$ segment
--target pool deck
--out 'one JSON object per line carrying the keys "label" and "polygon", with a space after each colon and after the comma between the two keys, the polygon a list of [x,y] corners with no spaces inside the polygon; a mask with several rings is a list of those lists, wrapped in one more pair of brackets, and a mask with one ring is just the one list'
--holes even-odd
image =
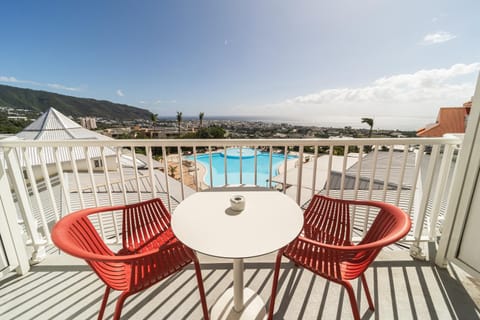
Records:
{"label": "pool deck", "polygon": [[[329,172],[329,155],[319,155],[317,161],[316,172],[314,172],[314,156],[310,154],[304,154],[304,156],[309,156],[309,160],[303,163],[301,176],[300,203],[304,203],[310,199],[312,195],[312,192],[319,193],[325,186]],[[286,194],[295,199],[297,192],[299,180],[298,169],[298,158],[293,161],[289,161],[287,165],[287,169],[285,172],[283,165],[279,169],[279,174],[272,178],[272,182],[284,184],[286,174],[286,186],[287,184]],[[342,171],[343,168],[344,156],[332,156],[331,170],[336,171]],[[358,160],[358,156],[348,156],[346,160],[346,167],[349,168],[355,164]],[[315,173],[315,184],[313,187],[313,177]]]}

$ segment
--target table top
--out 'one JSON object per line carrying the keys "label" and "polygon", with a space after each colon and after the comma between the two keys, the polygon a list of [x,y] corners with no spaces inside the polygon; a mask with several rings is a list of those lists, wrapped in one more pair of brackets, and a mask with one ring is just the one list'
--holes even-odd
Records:
{"label": "table top", "polygon": [[[284,194],[277,191],[223,191],[221,192],[198,192],[188,197],[177,206],[172,215],[171,225],[174,233],[181,242],[196,251],[208,255],[225,258],[245,258],[257,256],[276,251],[289,243],[299,235],[303,226],[303,212],[296,202]],[[246,204],[244,210],[240,212],[233,211],[230,207],[230,198],[234,195],[244,195]]]}

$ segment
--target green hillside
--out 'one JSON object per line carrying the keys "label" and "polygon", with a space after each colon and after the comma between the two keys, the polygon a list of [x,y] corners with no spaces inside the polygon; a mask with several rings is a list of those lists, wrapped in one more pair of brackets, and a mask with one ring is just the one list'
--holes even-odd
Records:
{"label": "green hillside", "polygon": [[123,104],[113,103],[109,101],[105,101],[86,98],[80,98],[43,91],[27,89],[3,85],[0,85],[0,107],[9,107],[19,109],[30,109],[42,112],[46,111],[49,107],[53,107],[68,116],[78,117],[81,116],[94,116],[117,120],[150,119],[152,113],[147,110]]}

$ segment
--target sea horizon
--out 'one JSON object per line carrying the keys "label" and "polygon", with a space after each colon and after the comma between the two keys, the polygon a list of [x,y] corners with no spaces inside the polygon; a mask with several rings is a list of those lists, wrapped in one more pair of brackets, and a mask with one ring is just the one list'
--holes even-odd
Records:
{"label": "sea horizon", "polygon": [[[361,122],[362,117],[323,117],[327,120],[310,120],[277,118],[256,116],[227,116],[215,115],[211,116],[205,115],[203,121],[234,121],[259,122],[279,124],[284,123],[296,126],[330,128],[341,128],[350,127],[356,129],[368,129],[368,125]],[[387,117],[374,117],[374,130],[383,130],[416,131],[426,126],[427,124],[434,123],[435,119],[416,117]],[[199,121],[198,116],[183,116],[183,121]],[[164,117],[159,117],[159,120],[163,120],[176,121],[176,116],[168,116]]]}

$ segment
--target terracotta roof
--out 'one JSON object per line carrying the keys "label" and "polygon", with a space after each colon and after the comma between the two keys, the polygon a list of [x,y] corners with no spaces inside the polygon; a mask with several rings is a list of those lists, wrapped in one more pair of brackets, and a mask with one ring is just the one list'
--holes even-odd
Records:
{"label": "terracotta roof", "polygon": [[417,131],[417,136],[428,137],[440,137],[447,133],[464,133],[466,125],[466,119],[468,115],[470,110],[471,104],[465,103],[463,107],[444,107],[440,108],[437,118],[436,123],[427,125],[427,126]]}

